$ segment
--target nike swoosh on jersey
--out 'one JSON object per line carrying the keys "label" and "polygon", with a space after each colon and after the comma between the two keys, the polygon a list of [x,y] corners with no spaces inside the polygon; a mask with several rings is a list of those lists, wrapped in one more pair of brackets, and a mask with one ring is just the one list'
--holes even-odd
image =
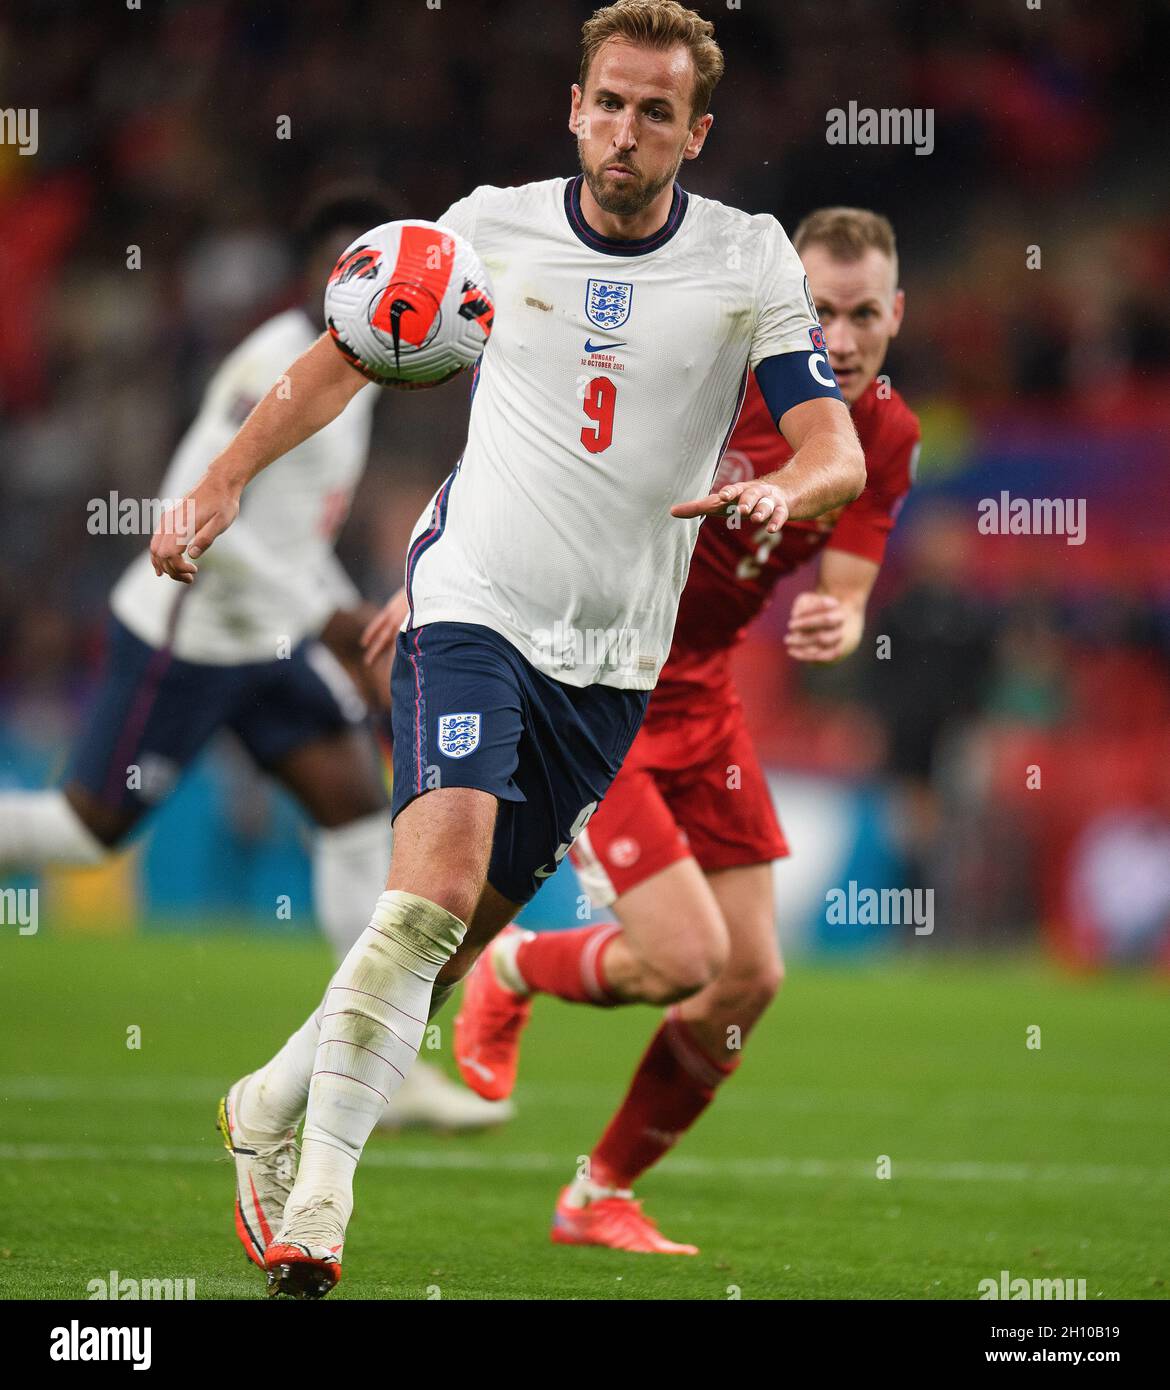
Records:
{"label": "nike swoosh on jersey", "polygon": [[627,339],[621,342],[596,345],[592,345],[591,341],[588,337],[585,344],[585,351],[589,354],[600,352],[604,350],[612,350],[626,345]]}

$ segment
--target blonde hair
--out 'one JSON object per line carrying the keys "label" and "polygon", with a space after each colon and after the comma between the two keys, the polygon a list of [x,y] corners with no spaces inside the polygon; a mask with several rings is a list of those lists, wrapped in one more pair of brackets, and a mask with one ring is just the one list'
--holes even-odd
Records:
{"label": "blonde hair", "polygon": [[860,260],[868,249],[876,249],[891,260],[894,272],[894,285],[898,283],[898,259],[894,229],[887,218],[870,210],[841,206],[817,209],[802,220],[793,234],[792,243],[799,255],[810,245],[822,245],[833,259],[849,263]]}
{"label": "blonde hair", "polygon": [[663,50],[684,44],[690,54],[695,74],[691,106],[691,121],[707,113],[713,91],[724,71],[724,56],[714,38],[714,25],[675,0],[619,0],[596,11],[582,27],[582,50],[579,84],[584,91],[590,67],[599,50],[609,39],[620,38],[635,44]]}

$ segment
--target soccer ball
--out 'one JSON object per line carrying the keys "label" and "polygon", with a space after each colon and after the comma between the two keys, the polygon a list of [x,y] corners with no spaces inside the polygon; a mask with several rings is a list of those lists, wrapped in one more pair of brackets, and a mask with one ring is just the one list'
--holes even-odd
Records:
{"label": "soccer ball", "polygon": [[357,370],[378,384],[410,389],[436,386],[477,362],[492,331],[494,307],[489,278],[474,248],[466,239],[436,223],[413,219],[388,222],[359,237],[340,257],[326,285],[324,309],[327,329],[338,349]]}

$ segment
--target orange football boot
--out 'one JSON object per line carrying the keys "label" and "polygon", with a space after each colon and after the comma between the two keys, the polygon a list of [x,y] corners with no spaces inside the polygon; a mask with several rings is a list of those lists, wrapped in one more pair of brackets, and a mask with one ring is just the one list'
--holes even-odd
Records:
{"label": "orange football boot", "polygon": [[287,1240],[282,1240],[270,1245],[265,1253],[264,1262],[267,1272],[267,1291],[270,1296],[284,1295],[296,1299],[320,1299],[330,1292],[341,1279],[340,1247],[320,1247]]}
{"label": "orange football boot", "polygon": [[[531,1015],[532,998],[514,993],[500,985],[490,958],[494,942],[482,954],[465,980],[460,1011],[455,1020],[455,1055],[458,1068],[465,1083],[485,1100],[498,1101],[509,1097],[515,1084],[518,1067],[520,1036]],[[507,926],[496,941],[521,932],[519,928]]]}
{"label": "orange football boot", "polygon": [[628,1252],[694,1256],[700,1253],[697,1246],[669,1241],[662,1235],[653,1221],[643,1213],[640,1201],[635,1200],[630,1192],[615,1192],[607,1196],[590,1200],[583,1206],[571,1206],[567,1200],[572,1189],[571,1185],[563,1189],[558,1200],[550,1233],[551,1242],[570,1245],[595,1245]]}

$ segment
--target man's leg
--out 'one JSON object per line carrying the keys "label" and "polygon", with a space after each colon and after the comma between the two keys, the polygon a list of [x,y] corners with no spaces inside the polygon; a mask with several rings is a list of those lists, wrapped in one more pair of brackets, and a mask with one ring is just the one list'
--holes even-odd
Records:
{"label": "man's leg", "polygon": [[517,934],[495,949],[494,959],[498,975],[517,993],[548,993],[571,1002],[669,1004],[691,996],[717,978],[729,957],[728,930],[718,902],[694,858],[681,859],[622,893],[611,905],[619,923],[539,934]]}
{"label": "man's leg", "polygon": [[638,1066],[624,1100],[590,1156],[588,1170],[560,1193],[551,1236],[556,1243],[589,1244],[654,1253],[695,1254],[698,1249],[666,1240],[631,1199],[633,1183],[677,1143],[713,1100],[717,1089],[738,1065],[741,1044],[775,993],[781,974],[772,916],[770,864],[727,869],[709,875],[711,889],[730,928],[731,954],[719,976],[702,990],[670,1009]]}
{"label": "man's leg", "polygon": [[[602,804],[571,852],[582,889],[593,902],[615,908],[619,922],[539,935],[512,930],[503,934],[471,977],[460,1018],[462,1041],[458,1057],[465,1081],[482,1095],[507,1096],[515,1076],[520,1038],[533,993],[548,993],[567,1001],[605,1006],[636,1002],[671,1004],[694,996],[719,977],[729,956],[728,920],[700,864],[713,868],[765,865],[788,851],[775,817],[768,786],[742,721],[708,742],[701,724],[682,736],[671,726],[656,730],[652,719],[642,730]],[[694,747],[708,747],[704,761],[695,762]],[[733,765],[741,775],[729,786],[726,771]],[[728,692],[724,704],[734,705],[734,692]]]}
{"label": "man's leg", "polygon": [[[304,1117],[328,987],[324,998],[269,1062],[246,1078],[246,1086],[238,1082],[237,1103],[242,1128],[264,1140],[274,1140],[297,1128]],[[503,897],[486,883],[461,947],[436,977],[427,1019],[434,1018],[484,946],[517,915],[521,906]],[[481,1101],[483,1108],[497,1113],[497,1105]],[[394,1114],[394,1101],[386,1113]]]}
{"label": "man's leg", "polygon": [[760,864],[717,871],[707,876],[711,890],[729,927],[731,946],[729,960],[716,978],[703,989],[671,1007],[639,1065],[627,1096],[593,1152],[590,1176],[606,1187],[627,1188],[678,1141],[713,1100],[717,1087],[738,1066],[742,1044],[777,992],[783,976],[773,917],[771,864]]}
{"label": "man's leg", "polygon": [[242,676],[236,668],[190,663],[175,657],[169,648],[154,648],[138,639],[117,618],[109,618],[100,683],[80,725],[62,790],[0,793],[0,866],[33,868],[50,863],[93,866],[124,841],[137,824],[167,799],[188,767],[239,700]]}
{"label": "man's leg", "polygon": [[669,1004],[697,992],[717,976],[728,956],[727,929],[715,899],[666,800],[656,772],[639,761],[639,742],[618,774],[602,804],[570,853],[583,890],[594,903],[613,908],[620,921],[542,934],[510,932],[497,942],[479,971],[491,966],[499,984],[519,998],[545,992],[570,1002],[610,1005],[639,1002]]}
{"label": "man's leg", "polygon": [[[265,1254],[272,1291],[319,1297],[339,1278],[339,1254],[352,1205],[352,1178],[364,1144],[386,1099],[412,1063],[434,1003],[434,985],[445,966],[444,987],[470,966],[475,953],[552,871],[604,794],[645,710],[644,694],[602,689],[570,690],[536,671],[501,637],[474,624],[438,623],[400,634],[392,674],[395,764],[395,843],[388,885],[365,932],[348,954],[328,990],[310,1090],[297,1179],[286,1207],[284,1227]],[[459,951],[482,897],[475,933]],[[489,869],[495,894],[485,892]]]}
{"label": "man's leg", "polygon": [[[287,1291],[298,1291],[297,1253],[309,1254],[303,1271],[315,1282],[331,1253],[338,1256],[352,1208],[352,1178],[369,1133],[415,1059],[426,1026],[435,978],[459,948],[485,883],[497,806],[495,797],[476,788],[439,788],[416,798],[398,815],[390,876],[370,923],[346,956],[329,987],[321,1014],[321,1030],[310,1084],[298,1174],[285,1209],[284,1226],[265,1257]],[[325,1291],[316,1282],[310,1292]]]}
{"label": "man's leg", "polygon": [[[237,1165],[236,1230],[249,1258],[263,1268],[265,1252],[280,1231],[290,1196],[295,1162],[294,1135],[304,1116],[329,992],[328,987],[324,999],[267,1064],[235,1083],[221,1104],[218,1124]],[[405,1093],[421,1119],[415,1121],[447,1128],[478,1127],[508,1118],[510,1109],[482,1100],[467,1088],[457,1086],[435,1068],[443,1087],[457,1093],[458,1106],[453,1106],[445,1090],[436,1101],[436,1087],[427,1083],[409,1090],[423,1063],[414,1062],[378,1122],[391,1128],[402,1123],[400,1103]],[[465,938],[485,943],[515,916],[520,907],[485,885]],[[427,1017],[433,1017],[459,981],[453,974],[448,980],[436,980]],[[446,967],[468,968],[469,955],[460,967],[454,960]],[[468,1109],[469,1101],[480,1108],[478,1116]],[[444,1126],[437,1117],[447,1117]]]}
{"label": "man's leg", "polygon": [[[371,906],[384,886],[391,859],[392,836],[390,811],[377,771],[375,750],[368,732],[352,727],[310,739],[273,762],[268,770],[299,802],[316,825],[312,854],[312,888],[316,916],[339,964],[369,923]],[[233,1089],[236,1115],[243,1133],[272,1142],[297,1127],[303,1118],[320,1030],[322,1008],[320,1004],[271,1059]],[[248,727],[241,731],[246,745],[251,747]]]}
{"label": "man's leg", "polygon": [[[371,907],[385,884],[392,855],[391,811],[383,782],[381,758],[367,721],[365,704],[346,670],[319,642],[299,646],[292,660],[275,663],[262,678],[261,698],[250,698],[233,714],[232,727],[257,762],[295,797],[316,826],[312,843],[312,890],[316,917],[339,964],[370,922]],[[249,1120],[261,1131],[276,1136],[301,1123],[319,1033],[319,1010],[285,1044],[275,1058],[236,1090],[235,1103],[243,1130]],[[448,1078],[439,1067],[418,1064],[379,1122],[379,1128],[432,1127],[445,1131],[480,1128],[507,1120],[512,1108],[487,1102]]]}
{"label": "man's leg", "polygon": [[716,901],[651,771],[629,762],[617,774],[608,795],[571,852],[582,887],[594,902],[615,908],[620,921],[539,935],[513,928],[503,934],[471,974],[456,1024],[456,1059],[465,1082],[486,1099],[498,1100],[511,1094],[518,1066],[520,1041],[536,993],[548,993],[567,1001],[605,1006],[637,1002],[667,1004],[697,992],[717,976],[729,953],[727,929]]}
{"label": "man's leg", "polygon": [[124,841],[136,824],[168,796],[181,774],[223,718],[231,674],[174,659],[167,649],[154,649],[138,639],[116,619],[110,619],[99,687],[79,727],[63,789],[0,792],[0,867],[34,869],[50,864],[84,867],[95,866]]}

